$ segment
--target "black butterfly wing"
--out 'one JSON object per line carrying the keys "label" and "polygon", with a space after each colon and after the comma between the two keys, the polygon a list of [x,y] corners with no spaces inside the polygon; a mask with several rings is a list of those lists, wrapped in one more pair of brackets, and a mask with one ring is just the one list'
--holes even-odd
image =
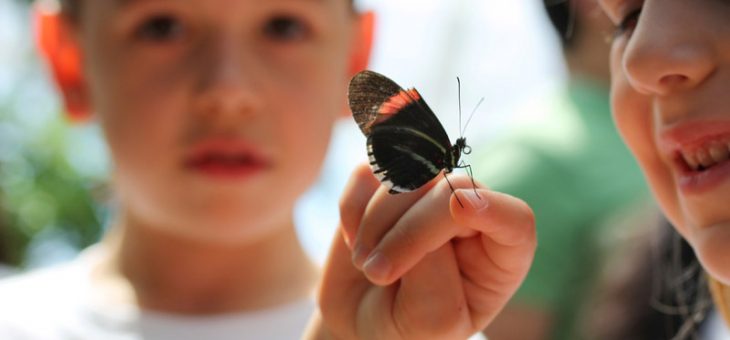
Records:
{"label": "black butterfly wing", "polygon": [[[371,134],[367,141],[369,160],[374,173],[378,179],[391,189],[391,193],[412,191],[422,186],[438,175],[445,166],[451,153],[449,144],[440,142],[430,134],[411,123],[411,116],[403,112],[384,122],[373,126]],[[419,107],[414,105],[404,109],[420,111]]]}
{"label": "black butterfly wing", "polygon": [[371,71],[364,71],[356,76],[351,83],[349,95],[351,108],[356,121],[368,139],[367,144],[370,163],[374,173],[384,184],[390,188],[392,193],[412,191],[420,187],[435,177],[451,160],[451,147],[447,134],[433,112],[415,89],[404,90],[394,82],[386,77]]}

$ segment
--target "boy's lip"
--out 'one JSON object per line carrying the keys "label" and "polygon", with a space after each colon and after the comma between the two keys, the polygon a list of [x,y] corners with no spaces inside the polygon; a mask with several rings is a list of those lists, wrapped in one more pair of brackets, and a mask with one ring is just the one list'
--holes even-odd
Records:
{"label": "boy's lip", "polygon": [[714,189],[723,182],[730,179],[730,121],[701,121],[685,122],[677,124],[660,132],[659,137],[659,145],[661,150],[672,163],[681,189],[685,194],[702,194]]}
{"label": "boy's lip", "polygon": [[272,163],[271,158],[265,155],[261,150],[250,143],[239,138],[208,138],[195,143],[186,154],[183,164],[185,168],[208,177],[219,179],[240,179],[252,176],[265,170],[271,167]]}

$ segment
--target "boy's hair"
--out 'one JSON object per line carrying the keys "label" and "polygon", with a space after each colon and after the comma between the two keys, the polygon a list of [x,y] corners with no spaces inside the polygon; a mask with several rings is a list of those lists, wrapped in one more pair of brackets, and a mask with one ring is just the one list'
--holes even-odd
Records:
{"label": "boy's hair", "polygon": [[[61,9],[62,13],[68,17],[74,19],[78,18],[79,13],[80,9],[80,4],[79,4],[81,0],[60,0]],[[355,6],[354,5],[355,0],[348,0],[348,2],[351,6]]]}

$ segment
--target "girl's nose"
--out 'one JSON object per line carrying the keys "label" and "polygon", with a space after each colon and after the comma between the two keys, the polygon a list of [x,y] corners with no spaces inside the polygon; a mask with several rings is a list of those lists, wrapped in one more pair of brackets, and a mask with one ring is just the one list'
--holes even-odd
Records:
{"label": "girl's nose", "polygon": [[673,11],[655,9],[648,3],[642,11],[641,16],[624,52],[623,67],[632,86],[641,93],[662,96],[694,88],[700,84],[714,72],[716,67],[716,53],[713,41],[716,37],[703,26],[696,13],[691,13],[695,2],[688,1],[656,0],[668,2],[660,8],[675,7]]}

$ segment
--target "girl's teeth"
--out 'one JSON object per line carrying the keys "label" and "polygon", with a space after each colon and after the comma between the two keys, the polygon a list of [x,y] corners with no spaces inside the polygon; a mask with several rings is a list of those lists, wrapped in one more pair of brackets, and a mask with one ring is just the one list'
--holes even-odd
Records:
{"label": "girl's teeth", "polygon": [[712,157],[707,151],[703,149],[700,149],[696,151],[696,156],[698,161],[702,166],[706,168],[714,164],[715,163]]}
{"label": "girl's teeth", "polygon": [[690,155],[685,155],[684,159],[692,170],[697,170],[699,166],[699,162],[698,162],[693,154],[688,154]]}
{"label": "girl's teeth", "polygon": [[705,148],[701,148],[695,149],[691,152],[683,152],[682,156],[687,165],[694,171],[702,171],[717,164],[730,160],[730,142],[715,142]]}
{"label": "girl's teeth", "polygon": [[720,163],[728,159],[729,155],[728,147],[724,144],[716,143],[711,146],[709,150],[710,155],[714,161],[714,163]]}

